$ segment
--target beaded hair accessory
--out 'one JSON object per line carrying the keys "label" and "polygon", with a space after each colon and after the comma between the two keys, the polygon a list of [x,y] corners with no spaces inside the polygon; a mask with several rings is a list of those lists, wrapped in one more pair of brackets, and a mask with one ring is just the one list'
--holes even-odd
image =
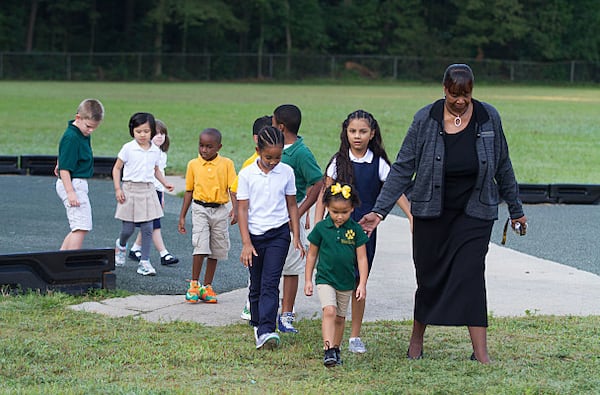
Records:
{"label": "beaded hair accessory", "polygon": [[332,195],[337,195],[335,194],[341,193],[342,195],[345,199],[349,199],[351,196],[351,186],[347,185],[342,186],[338,183],[331,185],[330,192],[331,190]]}

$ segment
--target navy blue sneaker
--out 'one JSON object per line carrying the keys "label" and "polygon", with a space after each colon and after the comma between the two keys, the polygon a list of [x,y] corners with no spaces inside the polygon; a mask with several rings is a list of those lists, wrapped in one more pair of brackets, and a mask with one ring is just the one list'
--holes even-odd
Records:
{"label": "navy blue sneaker", "polygon": [[337,354],[334,348],[329,348],[325,350],[324,351],[324,358],[323,362],[324,366],[328,367],[332,367],[337,365]]}
{"label": "navy blue sneaker", "polygon": [[336,365],[342,365],[343,363],[342,358],[341,360],[341,355],[340,348],[338,347],[334,347],[333,350],[335,351],[336,359]]}
{"label": "navy blue sneaker", "polygon": [[286,312],[281,315],[279,315],[278,320],[278,330],[283,333],[298,333],[298,331],[293,325],[294,317],[293,313],[289,312]]}

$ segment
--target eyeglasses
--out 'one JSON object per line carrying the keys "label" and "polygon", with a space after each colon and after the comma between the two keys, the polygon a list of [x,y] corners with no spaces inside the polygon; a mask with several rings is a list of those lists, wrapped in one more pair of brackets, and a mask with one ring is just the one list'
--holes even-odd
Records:
{"label": "eyeglasses", "polygon": [[[517,222],[514,228],[511,227],[516,234],[520,236],[525,236],[527,231],[527,228],[528,224],[521,225],[521,223]],[[507,234],[508,228],[511,221],[510,216],[506,221],[503,230],[503,234],[501,244],[504,245],[506,244]]]}

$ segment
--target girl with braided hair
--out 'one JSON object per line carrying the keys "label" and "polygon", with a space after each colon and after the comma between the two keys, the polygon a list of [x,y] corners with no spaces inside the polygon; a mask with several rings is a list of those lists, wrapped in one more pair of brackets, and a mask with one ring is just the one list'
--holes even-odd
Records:
{"label": "girl with braided hair", "polygon": [[303,258],[305,253],[299,237],[300,232],[294,172],[292,168],[281,161],[284,144],[283,133],[273,126],[266,126],[257,134],[257,149],[258,157],[255,162],[240,171],[238,178],[237,198],[238,202],[238,221],[242,242],[241,263],[249,268],[250,276],[249,297],[251,318],[250,323],[255,329],[256,349],[271,349],[279,346],[280,338],[275,332],[279,299],[279,282],[291,241]]}
{"label": "girl with braided hair", "polygon": [[[349,114],[343,123],[340,138],[340,148],[333,156],[327,165],[324,186],[325,190],[335,182],[344,183],[354,185],[360,198],[361,204],[353,210],[352,217],[357,223],[363,215],[370,212],[390,170],[390,162],[384,147],[380,128],[378,122],[369,112],[359,109]],[[352,327],[349,342],[349,351],[356,353],[366,353],[366,348],[360,336],[365,307],[365,299],[358,300],[353,294],[351,310],[352,314]],[[377,234],[373,231],[366,246],[369,273],[373,263],[375,252]],[[412,217],[410,213],[410,203],[403,194],[397,203],[412,223]],[[324,215],[324,208],[319,199],[315,213],[315,222],[322,220]],[[356,274],[357,284],[359,279],[358,268]]]}

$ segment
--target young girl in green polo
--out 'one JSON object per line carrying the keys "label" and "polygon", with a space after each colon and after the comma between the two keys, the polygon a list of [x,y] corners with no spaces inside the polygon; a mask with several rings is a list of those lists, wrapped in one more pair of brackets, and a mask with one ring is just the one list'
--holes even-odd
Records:
{"label": "young girl in green polo", "polygon": [[[368,264],[366,250],[367,236],[360,225],[351,218],[352,211],[361,203],[357,192],[351,185],[336,183],[325,189],[323,203],[328,211],[327,217],[316,224],[308,239],[310,243],[306,263],[304,293],[308,296],[313,295],[313,272],[318,256],[318,262],[315,279],[323,313],[322,324],[322,334],[324,346],[324,365],[330,367],[341,364],[340,348],[345,324],[345,315],[354,290],[358,301],[366,298],[366,286],[368,274]],[[355,270],[357,264],[360,278],[356,287]]]}

